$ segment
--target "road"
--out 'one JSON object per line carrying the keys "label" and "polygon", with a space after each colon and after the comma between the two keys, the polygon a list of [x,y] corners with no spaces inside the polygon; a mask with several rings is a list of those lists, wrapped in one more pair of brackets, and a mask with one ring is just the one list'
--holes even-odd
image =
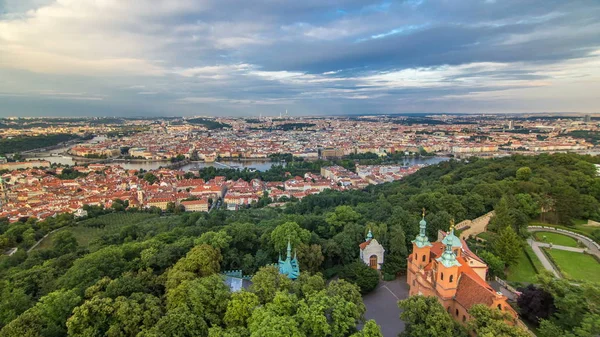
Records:
{"label": "road", "polygon": [[531,232],[544,231],[557,233],[571,237],[584,244],[587,248],[587,252],[594,255],[600,259],[600,249],[598,249],[591,239],[587,238],[583,238],[579,236],[566,232],[557,230],[552,228],[540,228],[528,226],[528,231]]}
{"label": "road", "polygon": [[559,272],[555,269],[553,264],[547,259],[546,255],[542,252],[541,247],[545,247],[546,244],[537,242],[531,239],[528,239],[527,241],[538,258],[546,270],[547,270],[553,273],[557,278],[561,278],[561,276]]}
{"label": "road", "polygon": [[400,320],[399,316],[401,312],[397,304],[399,300],[408,298],[408,294],[409,288],[406,282],[406,277],[402,277],[392,281],[381,281],[378,287],[372,292],[363,297],[363,301],[366,307],[365,320],[374,319],[379,326],[384,337],[396,337],[400,332],[404,331],[405,327],[404,322]]}

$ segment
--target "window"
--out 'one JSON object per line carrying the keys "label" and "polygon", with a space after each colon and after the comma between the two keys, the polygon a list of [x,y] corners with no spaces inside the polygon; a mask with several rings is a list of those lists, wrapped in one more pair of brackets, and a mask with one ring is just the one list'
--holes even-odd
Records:
{"label": "window", "polygon": [[413,286],[416,286],[416,280],[413,280],[412,282]]}
{"label": "window", "polygon": [[463,315],[462,320],[463,323],[466,322],[466,317],[467,316]]}
{"label": "window", "polygon": [[445,274],[441,273],[441,280],[444,280],[444,275]]}
{"label": "window", "polygon": [[454,275],[450,275],[449,282],[452,283],[453,281]]}
{"label": "window", "polygon": [[502,310],[501,304],[497,304],[499,305],[497,306],[499,310]]}
{"label": "window", "polygon": [[418,259],[416,252],[414,256],[415,260],[419,260]]}
{"label": "window", "polygon": [[450,306],[447,307],[447,312],[450,313]]}
{"label": "window", "polygon": [[457,308],[455,311],[456,316],[458,317],[459,315],[459,311]]}
{"label": "window", "polygon": [[424,254],[422,257],[422,261],[425,262],[426,258],[426,257]]}

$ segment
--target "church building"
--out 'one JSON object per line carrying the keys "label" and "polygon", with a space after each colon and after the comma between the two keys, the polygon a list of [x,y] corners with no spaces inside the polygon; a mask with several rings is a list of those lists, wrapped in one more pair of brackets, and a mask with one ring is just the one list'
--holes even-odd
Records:
{"label": "church building", "polygon": [[426,223],[423,212],[423,218],[420,222],[420,232],[413,241],[413,253],[408,257],[407,280],[410,288],[409,295],[435,296],[455,320],[465,325],[470,318],[469,311],[474,304],[482,304],[509,313],[513,318],[517,318],[517,313],[507,302],[507,297],[493,289],[485,280],[487,272],[487,266],[483,260],[470,251],[465,241],[454,235],[454,225],[451,226],[449,233],[441,232],[441,239],[431,244],[426,234]]}
{"label": "church building", "polygon": [[380,271],[382,265],[384,261],[384,256],[385,250],[381,244],[375,239],[373,237],[371,230],[369,230],[365,241],[359,245],[360,249],[360,259],[366,264],[372,268]]}
{"label": "church building", "polygon": [[288,239],[287,252],[286,259],[284,260],[281,259],[281,255],[280,253],[278,264],[280,274],[286,275],[289,278],[293,280],[298,278],[300,274],[299,266],[296,254],[294,254],[294,258],[292,260],[291,249],[291,245]]}

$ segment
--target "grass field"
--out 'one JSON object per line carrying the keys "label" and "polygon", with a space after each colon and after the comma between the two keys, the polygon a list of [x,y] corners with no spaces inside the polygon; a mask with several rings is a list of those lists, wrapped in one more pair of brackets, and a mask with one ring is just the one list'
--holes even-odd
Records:
{"label": "grass field", "polygon": [[488,232],[482,232],[477,235],[477,237],[481,238],[487,241],[489,241],[493,239],[495,235],[494,233]]}
{"label": "grass field", "polygon": [[[110,214],[103,215],[97,218],[87,219],[78,223],[76,226],[62,229],[60,231],[69,231],[73,233],[79,245],[87,248],[91,242],[106,233],[113,233],[118,232],[121,227],[140,223],[155,222],[157,215],[146,213],[112,213]],[[36,249],[48,249],[52,247],[52,237],[59,231],[57,231],[44,239]]]}
{"label": "grass field", "polygon": [[[528,225],[537,226],[545,226],[558,228],[567,230],[584,235],[594,240],[593,234],[591,233],[600,228],[598,227],[588,226],[581,221],[576,220],[575,225],[571,226],[556,225],[539,222],[532,222]],[[596,242],[600,243],[597,239]]]}
{"label": "grass field", "polygon": [[571,247],[577,247],[579,246],[577,242],[574,238],[564,235],[558,233],[550,232],[534,232],[534,238],[540,242],[551,243],[555,245],[559,245]]}
{"label": "grass field", "polygon": [[589,255],[585,254],[554,249],[549,249],[543,248],[552,258],[563,274],[568,277],[577,280],[598,280],[600,277],[600,263],[597,262],[595,258]]}
{"label": "grass field", "polygon": [[[508,269],[507,276],[507,281],[516,282],[537,283],[537,273],[536,269],[543,268],[540,261],[537,258],[534,253],[529,246],[525,246],[521,253],[519,256],[518,264],[512,266]],[[532,261],[527,257],[525,249],[526,251],[527,249]]]}

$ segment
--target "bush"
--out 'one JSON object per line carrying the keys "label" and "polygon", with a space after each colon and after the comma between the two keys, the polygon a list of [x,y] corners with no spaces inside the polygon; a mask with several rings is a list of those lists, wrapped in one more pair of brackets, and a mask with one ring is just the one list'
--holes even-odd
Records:
{"label": "bush", "polygon": [[379,274],[377,270],[371,268],[361,261],[357,261],[343,267],[338,274],[340,278],[342,278],[358,286],[362,294],[365,294],[375,289],[379,282]]}

